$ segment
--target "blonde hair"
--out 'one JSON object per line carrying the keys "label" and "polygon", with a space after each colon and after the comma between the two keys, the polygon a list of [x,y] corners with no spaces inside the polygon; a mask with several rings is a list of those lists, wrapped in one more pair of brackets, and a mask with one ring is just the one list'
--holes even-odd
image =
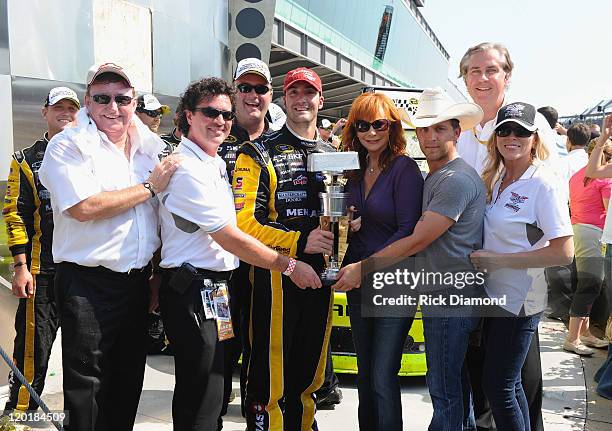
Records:
{"label": "blonde hair", "polygon": [[471,56],[478,52],[484,52],[490,50],[497,50],[502,56],[504,60],[503,69],[509,77],[513,70],[514,66],[507,48],[502,44],[498,43],[484,42],[469,48],[463,56],[459,65],[459,77],[465,80],[468,70],[468,64]]}
{"label": "blonde hair", "polygon": [[[493,189],[494,186],[501,176],[504,166],[503,161],[503,157],[497,148],[497,136],[495,131],[489,140],[488,139],[487,146],[488,158],[482,176],[483,181],[485,185],[487,193],[487,202],[491,202]],[[534,139],[531,154],[532,160],[538,160],[542,161],[547,159],[549,155],[549,151],[543,143],[536,130],[533,136]]]}

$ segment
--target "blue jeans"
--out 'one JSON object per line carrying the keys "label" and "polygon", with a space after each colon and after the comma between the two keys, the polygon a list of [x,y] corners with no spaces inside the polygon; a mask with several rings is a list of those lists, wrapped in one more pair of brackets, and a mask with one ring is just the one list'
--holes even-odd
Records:
{"label": "blue jeans", "polygon": [[358,373],[357,383],[359,400],[358,414],[359,422],[359,430],[364,431],[402,431],[402,419],[401,396],[398,376],[404,344],[413,321],[412,317],[385,317],[369,318],[361,317],[361,303],[352,301],[349,294],[348,306],[353,338],[357,355]]}
{"label": "blue jeans", "polygon": [[492,317],[487,319],[485,326],[485,337],[486,353],[483,371],[483,389],[489,401],[498,431],[530,431],[529,406],[523,388],[521,380],[521,370],[526,358],[532,338],[538,326],[541,313],[535,315],[520,317]]}
{"label": "blue jeans", "polygon": [[[426,378],[433,406],[433,416],[429,427],[429,431],[460,431],[465,428],[463,424],[464,414],[464,397],[470,397],[469,382],[464,367],[464,360],[466,353],[470,334],[477,326],[479,322],[479,317],[423,317],[427,364],[428,369]],[[475,429],[475,424],[466,424],[465,429]],[[468,417],[473,419],[473,414]]]}

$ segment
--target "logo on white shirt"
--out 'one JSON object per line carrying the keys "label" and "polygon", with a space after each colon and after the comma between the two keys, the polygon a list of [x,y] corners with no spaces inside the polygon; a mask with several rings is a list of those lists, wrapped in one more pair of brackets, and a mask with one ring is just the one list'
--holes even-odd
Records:
{"label": "logo on white shirt", "polygon": [[505,207],[511,209],[515,212],[517,212],[522,208],[518,205],[525,203],[529,198],[526,196],[522,196],[514,192],[511,192],[510,200],[511,201],[507,203],[506,202]]}

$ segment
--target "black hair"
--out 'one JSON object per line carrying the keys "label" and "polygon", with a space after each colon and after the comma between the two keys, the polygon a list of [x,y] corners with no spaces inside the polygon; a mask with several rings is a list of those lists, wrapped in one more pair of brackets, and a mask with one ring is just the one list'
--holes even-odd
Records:
{"label": "black hair", "polygon": [[235,91],[232,85],[222,79],[214,77],[208,77],[191,83],[181,95],[177,109],[179,113],[178,127],[182,134],[188,136],[190,126],[187,120],[187,116],[185,111],[193,111],[201,101],[211,99],[216,96],[223,95],[227,95],[230,99],[233,111],[235,108]]}
{"label": "black hair", "polygon": [[551,128],[554,128],[558,122],[558,117],[559,117],[558,113],[556,109],[550,106],[546,106],[538,109],[537,111],[545,117]]}

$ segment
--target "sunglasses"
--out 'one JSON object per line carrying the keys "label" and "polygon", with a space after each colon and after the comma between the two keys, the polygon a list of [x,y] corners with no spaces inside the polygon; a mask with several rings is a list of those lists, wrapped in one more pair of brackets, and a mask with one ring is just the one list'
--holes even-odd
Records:
{"label": "sunglasses", "polygon": [[271,89],[267,86],[262,84],[254,85],[255,86],[245,83],[241,83],[236,86],[236,87],[240,93],[248,94],[249,93],[253,90],[255,90],[255,93],[259,95],[267,94],[270,90]]}
{"label": "sunglasses", "polygon": [[143,108],[137,108],[136,111],[140,113],[146,114],[148,116],[152,118],[156,118],[160,116],[162,116],[162,112],[159,110],[147,110]]}
{"label": "sunglasses", "polygon": [[102,105],[106,105],[110,103],[112,99],[120,106],[126,106],[130,104],[134,98],[130,96],[124,95],[117,95],[113,96],[105,94],[97,94],[92,96],[92,99],[98,104]]}
{"label": "sunglasses", "polygon": [[201,108],[197,108],[193,109],[193,112],[201,112],[205,116],[209,118],[214,119],[221,115],[224,120],[227,121],[233,120],[235,117],[235,112],[231,111],[224,111],[209,107],[203,107]]}
{"label": "sunglasses", "polygon": [[357,120],[355,123],[356,130],[363,133],[369,131],[371,127],[376,131],[386,131],[391,123],[390,120],[383,119],[379,119],[372,122],[371,123],[363,120]]}
{"label": "sunglasses", "polygon": [[503,125],[495,131],[496,135],[499,137],[508,137],[512,132],[516,138],[526,138],[531,136],[535,133],[519,125],[513,126],[507,125]]}

